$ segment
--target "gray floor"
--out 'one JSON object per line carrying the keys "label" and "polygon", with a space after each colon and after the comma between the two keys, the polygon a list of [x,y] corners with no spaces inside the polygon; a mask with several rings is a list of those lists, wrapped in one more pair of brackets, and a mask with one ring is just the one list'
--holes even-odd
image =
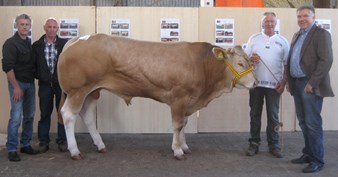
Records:
{"label": "gray floor", "polygon": [[[71,160],[68,152],[64,153],[58,152],[55,142],[51,144],[51,149],[46,153],[33,156],[24,154],[20,154],[22,162],[9,162],[7,159],[7,153],[2,144],[0,152],[0,177],[22,177],[26,176],[47,177],[61,176],[64,177],[84,177],[88,176],[99,177],[108,177],[112,176],[121,177],[187,177],[191,176],[198,177],[221,177],[225,176],[234,177],[299,177],[303,176],[310,177],[314,176],[323,177],[334,177],[338,176],[338,160],[337,156],[338,148],[338,131],[327,131],[325,134],[325,158],[326,164],[323,170],[317,173],[309,174],[304,174],[300,171],[307,165],[301,165],[291,164],[290,160],[301,155],[300,151],[303,146],[303,140],[301,132],[285,132],[281,133],[281,139],[283,148],[284,158],[280,159],[275,158],[267,152],[267,148],[264,132],[262,135],[263,140],[259,154],[253,157],[248,157],[244,155],[248,145],[247,140],[249,133],[225,133],[187,134],[187,142],[193,154],[186,155],[186,160],[180,161],[174,159],[171,149],[171,142],[172,138],[171,134],[103,134],[102,137],[108,149],[107,153],[97,153],[95,148],[92,144],[89,134],[76,134],[78,145],[85,158],[80,161]],[[33,144],[37,145],[36,135],[34,135]],[[55,139],[55,133],[51,136]]]}

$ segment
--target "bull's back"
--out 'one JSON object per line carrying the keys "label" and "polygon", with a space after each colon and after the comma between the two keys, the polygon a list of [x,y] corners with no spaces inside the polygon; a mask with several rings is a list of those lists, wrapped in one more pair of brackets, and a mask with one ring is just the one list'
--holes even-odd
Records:
{"label": "bull's back", "polygon": [[[149,42],[117,37],[102,34],[98,34],[89,37],[88,39],[78,39],[72,42],[64,51],[60,57],[59,66],[60,84],[67,83],[67,88],[62,89],[69,90],[75,88],[79,88],[89,84],[94,85],[100,83],[105,83],[104,80],[113,80],[119,83],[128,94],[135,96],[144,93],[154,91],[169,91],[175,87],[179,86],[192,87],[203,80],[203,69],[204,61],[211,50],[211,45],[206,43],[189,43],[185,42],[171,43]],[[139,93],[130,93],[137,90]]]}

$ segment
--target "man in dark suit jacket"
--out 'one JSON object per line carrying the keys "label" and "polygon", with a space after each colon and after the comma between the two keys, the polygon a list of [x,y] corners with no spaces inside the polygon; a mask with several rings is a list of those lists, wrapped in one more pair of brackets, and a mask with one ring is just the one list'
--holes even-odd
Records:
{"label": "man in dark suit jacket", "polygon": [[302,6],[297,9],[297,18],[300,29],[294,36],[291,43],[290,53],[288,59],[286,72],[288,81],[287,87],[294,99],[297,117],[305,139],[305,146],[302,151],[303,154],[300,158],[294,159],[290,162],[298,164],[309,163],[307,167],[303,169],[303,173],[310,173],[320,171],[324,165],[323,133],[321,112],[324,97],[333,97],[334,95],[330,83],[329,71],[332,65],[333,60],[331,34],[324,29],[320,28],[315,25],[315,9],[311,6]]}

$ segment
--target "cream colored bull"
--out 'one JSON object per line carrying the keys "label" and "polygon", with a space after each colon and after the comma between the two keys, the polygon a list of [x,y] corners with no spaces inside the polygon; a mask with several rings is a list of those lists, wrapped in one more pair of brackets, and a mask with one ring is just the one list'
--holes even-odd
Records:
{"label": "cream colored bull", "polygon": [[193,43],[184,42],[170,43],[148,42],[116,37],[101,34],[97,34],[72,40],[68,42],[60,56],[58,64],[58,76],[61,87],[67,96],[61,110],[66,132],[69,150],[73,159],[78,159],[82,158],[75,139],[74,128],[77,116],[81,117],[86,125],[95,144],[100,152],[105,152],[106,148],[95,126],[95,109],[100,90],[105,89],[119,96],[129,105],[132,97],[141,97],[150,98],[169,105],[171,109],[173,129],[172,149],[176,158],[180,159],[184,158],[184,154],[190,152],[185,139],[184,128],[187,122],[187,117],[208,104],[212,100],[225,92],[231,92],[233,87],[244,88],[252,88],[255,84],[255,78],[247,56],[240,47],[236,47],[231,50],[226,50],[208,43],[199,42]]}

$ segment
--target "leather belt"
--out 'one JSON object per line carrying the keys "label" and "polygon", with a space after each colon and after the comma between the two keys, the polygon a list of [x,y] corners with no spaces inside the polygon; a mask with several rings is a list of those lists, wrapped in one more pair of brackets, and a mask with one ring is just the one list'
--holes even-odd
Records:
{"label": "leather belt", "polygon": [[297,78],[293,77],[294,80],[298,80],[299,81],[307,79],[307,77],[301,77]]}

